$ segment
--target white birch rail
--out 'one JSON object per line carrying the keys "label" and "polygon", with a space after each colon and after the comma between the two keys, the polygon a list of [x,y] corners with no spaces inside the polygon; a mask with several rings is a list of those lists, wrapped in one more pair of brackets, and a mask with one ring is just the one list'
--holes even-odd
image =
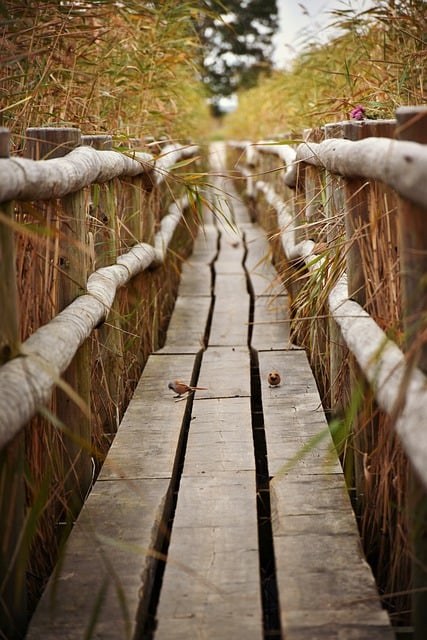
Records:
{"label": "white birch rail", "polygon": [[99,151],[87,146],[78,147],[64,157],[38,161],[21,158],[0,158],[0,202],[16,199],[23,200],[42,200],[62,197],[95,183],[101,183],[117,177],[134,176],[145,173],[154,175],[155,183],[159,184],[173,165],[181,158],[197,154],[197,147],[193,145],[185,147],[177,145],[168,145],[162,150],[162,154],[157,158],[147,153],[132,152],[128,155],[114,151]]}
{"label": "white birch rail", "polygon": [[305,142],[299,145],[296,154],[296,162],[303,162],[323,168],[333,173],[346,177],[359,177],[383,182],[393,188],[398,194],[419,205],[425,206],[427,202],[427,146],[414,142],[402,141],[385,138],[367,138],[359,141],[335,139],[326,140],[320,143]]}
{"label": "white birch rail", "polygon": [[253,166],[256,151],[273,154],[283,159],[286,165],[284,181],[287,186],[294,188],[298,163],[304,162],[345,177],[359,177],[380,181],[390,186],[398,193],[412,202],[424,206],[427,201],[427,149],[425,145],[413,142],[371,137],[358,141],[335,139],[326,140],[319,143],[303,142],[295,150],[287,145],[281,145],[276,142],[242,143],[233,142],[230,146],[246,151],[245,165]]}

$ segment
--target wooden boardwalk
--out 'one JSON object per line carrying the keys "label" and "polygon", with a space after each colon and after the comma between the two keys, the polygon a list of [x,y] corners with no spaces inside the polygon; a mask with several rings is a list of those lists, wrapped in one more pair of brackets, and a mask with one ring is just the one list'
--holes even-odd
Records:
{"label": "wooden boardwalk", "polygon": [[[387,616],[381,609],[371,571],[362,556],[357,528],[338,461],[332,452],[332,445],[316,386],[304,351],[290,345],[287,297],[277,282],[262,229],[250,222],[247,210],[234,193],[230,180],[217,178],[218,190],[211,196],[226,216],[232,209],[234,228],[207,212],[204,228],[199,234],[191,258],[183,267],[182,279],[165,346],[150,357],[100,475],[70,537],[62,564],[48,587],[34,617],[27,637],[33,639],[125,638],[167,640],[207,639],[211,640],[278,638],[289,640],[393,639]],[[174,399],[167,382],[177,378],[204,388],[183,400]],[[312,438],[324,430],[325,438],[290,468],[285,466]],[[266,375],[275,368],[282,376],[281,386],[269,387]],[[213,169],[223,168],[222,146],[213,148]]]}

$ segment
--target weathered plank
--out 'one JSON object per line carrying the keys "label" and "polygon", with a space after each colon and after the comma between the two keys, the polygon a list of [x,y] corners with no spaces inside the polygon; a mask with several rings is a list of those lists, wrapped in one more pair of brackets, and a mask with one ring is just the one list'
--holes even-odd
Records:
{"label": "weathered plank", "polygon": [[180,377],[190,380],[194,361],[191,355],[150,357],[120,426],[100,475],[80,515],[66,546],[57,574],[52,577],[33,618],[27,638],[35,640],[42,637],[48,640],[60,637],[80,640],[92,623],[97,637],[105,639],[132,638],[135,628],[137,610],[146,608],[151,591],[157,553],[165,536],[171,501],[171,480],[175,469],[177,453],[180,449],[182,425],[185,411],[185,402],[175,402],[167,386],[169,378]]}
{"label": "weathered plank", "polygon": [[199,392],[203,397],[214,398],[241,397],[250,396],[250,385],[249,370],[250,366],[247,347],[234,347],[226,346],[224,347],[209,347],[203,355],[203,360],[198,382],[199,386],[207,387],[207,391]]}
{"label": "weathered plank", "polygon": [[259,226],[254,224],[245,228],[245,240],[247,251],[245,266],[251,285],[254,298],[254,311],[251,344],[256,350],[282,349],[291,347],[289,329],[290,324],[287,294],[271,261],[271,254],[268,242],[263,231]]}
{"label": "weathered plank", "polygon": [[194,359],[193,355],[160,355],[152,354],[148,360],[143,373],[121,422],[120,427],[101,471],[98,481],[118,479],[171,478],[181,434],[181,429],[185,408],[185,402],[173,402],[173,391],[168,389],[168,381],[176,378],[191,381]]}
{"label": "weathered plank", "polygon": [[[179,296],[176,301],[173,314],[167,330],[166,344],[158,353],[196,353],[203,348],[207,321],[211,303],[211,296],[188,296]],[[176,375],[174,379],[178,379]]]}
{"label": "weathered plank", "polygon": [[258,350],[279,350],[295,348],[291,343],[290,338],[290,322],[287,296],[282,295],[280,296],[260,296],[255,299],[251,343],[254,348]]}
{"label": "weathered plank", "polygon": [[178,292],[178,296],[207,296],[211,296],[212,271],[209,264],[190,260],[183,264],[181,275],[181,280]]}
{"label": "weathered plank", "polygon": [[276,296],[284,293],[282,283],[275,268],[272,263],[272,252],[264,232],[257,224],[249,226],[245,224],[245,242],[247,250],[247,254],[245,262],[245,266],[249,275],[255,295],[267,295]]}
{"label": "weathered plank", "polygon": [[209,344],[213,346],[238,346],[247,345],[248,335],[248,328],[250,300],[247,290],[246,279],[243,272],[235,274],[217,274],[215,280],[215,300],[214,313],[211,326]]}
{"label": "weathered plank", "polygon": [[218,398],[211,400],[201,400],[194,403],[193,415],[188,442],[186,459],[179,493],[172,536],[158,609],[158,627],[156,633],[157,639],[204,638],[263,638],[258,558],[255,471],[251,429],[250,398]]}
{"label": "weathered plank", "polygon": [[244,273],[243,264],[245,249],[243,237],[240,234],[227,231],[227,234],[222,230],[220,238],[220,250],[214,264],[216,274],[237,274]]}
{"label": "weathered plank", "polygon": [[204,399],[194,403],[193,407],[191,427],[185,462],[184,475],[205,474],[214,476],[216,472],[250,470],[254,469],[253,447],[250,418],[248,414],[249,402],[249,396],[244,397]]}
{"label": "weathered plank", "polygon": [[[275,352],[259,353],[264,421],[269,463],[272,521],[282,629],[287,640],[298,640],[309,637],[323,639],[349,637],[357,639],[380,638],[389,639],[393,638],[387,615],[381,608],[371,570],[363,557],[356,523],[340,466],[332,445],[332,441],[311,370],[304,351]],[[270,369],[277,369],[283,378],[280,386],[271,388],[266,381]],[[324,436],[319,443],[314,439],[323,432]]]}
{"label": "weathered plank", "polygon": [[189,259],[189,263],[202,262],[209,264],[215,259],[218,250],[219,234],[218,227],[211,222],[209,215],[199,230],[195,240],[192,253]]}
{"label": "weathered plank", "polygon": [[132,638],[135,625],[135,612],[139,605],[142,576],[147,580],[152,573],[152,558],[149,551],[155,546],[157,531],[155,525],[159,526],[163,516],[163,512],[169,497],[169,479],[152,479],[141,482],[128,479],[96,483],[88,501],[81,513],[67,544],[63,559],[57,573],[53,575],[33,618],[27,636],[28,640],[56,640],[60,638],[79,640],[87,635],[93,624],[94,637],[111,640]]}
{"label": "weathered plank", "polygon": [[171,320],[168,327],[166,342],[160,353],[197,353],[204,345],[205,335],[211,304],[213,279],[211,265],[217,253],[218,231],[212,224],[208,224],[200,230],[195,240],[191,257],[183,264],[178,294]]}

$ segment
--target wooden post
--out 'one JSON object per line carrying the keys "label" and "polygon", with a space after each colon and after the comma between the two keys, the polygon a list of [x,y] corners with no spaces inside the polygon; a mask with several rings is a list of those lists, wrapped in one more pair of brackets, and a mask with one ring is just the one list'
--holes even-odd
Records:
{"label": "wooden post", "polygon": [[112,135],[107,135],[100,134],[98,135],[81,135],[81,145],[86,146],[90,146],[97,150],[112,150]]}
{"label": "wooden post", "polygon": [[[369,205],[370,183],[365,179],[355,177],[345,179],[345,196],[346,210],[345,219],[347,246],[347,264],[348,294],[350,298],[356,301],[363,307],[366,303],[366,293],[362,259],[359,242],[362,242],[369,224]],[[344,138],[355,141],[370,137],[391,136],[390,126],[394,130],[394,121],[386,121],[365,120],[361,121],[351,121],[343,123],[343,132]]]}
{"label": "wooden post", "polygon": [[[400,197],[399,204],[399,218],[401,245],[401,259],[403,294],[403,307],[406,347],[416,353],[416,363],[427,375],[427,344],[423,336],[426,329],[427,315],[427,230],[426,226],[427,206],[421,207]],[[411,473],[409,503],[412,543],[412,611],[414,631],[414,640],[424,640],[427,628],[427,595],[425,588],[427,581],[427,496],[423,486],[414,472]],[[396,110],[396,115],[398,124],[397,138],[427,144],[427,107],[403,107]]]}
{"label": "wooden post", "polygon": [[[85,192],[79,191],[65,197],[56,204],[60,220],[59,231],[59,262],[56,266],[58,272],[56,290],[56,312],[58,313],[85,291],[87,276],[86,210],[87,206]],[[60,423],[64,425],[66,431],[63,436],[62,467],[63,465],[65,498],[72,517],[78,512],[88,491],[92,476],[91,451],[91,426],[88,414],[83,414],[67,392],[57,386],[56,391],[56,414]],[[65,128],[47,127],[27,129],[26,156],[36,160],[62,157],[81,143],[81,131],[75,128]],[[64,382],[69,385],[85,404],[89,412],[91,375],[89,344],[85,343],[79,350],[63,377]]]}
{"label": "wooden post", "polygon": [[43,127],[41,128],[27,128],[26,134],[25,157],[36,160],[57,158],[62,157],[81,144],[81,129],[69,127],[65,128],[53,127]]}
{"label": "wooden post", "polygon": [[[18,310],[14,237],[12,228],[0,220],[0,297],[2,310],[0,316],[0,365],[17,355],[19,349]],[[0,128],[0,158],[9,158],[9,129]],[[8,219],[13,220],[13,206],[11,202],[1,203],[1,213]]]}
{"label": "wooden post", "polygon": [[[28,549],[18,544],[23,535],[25,512],[24,461],[24,443],[23,436],[19,434],[0,454],[0,627],[2,634],[10,640],[22,637],[25,628],[26,612],[26,569]],[[19,333],[14,236],[12,227],[0,220],[0,298],[1,302],[0,327],[0,366],[18,354],[19,349]],[[9,158],[9,130],[0,128],[0,158]],[[13,204],[8,202],[0,205],[1,215],[13,220]]]}
{"label": "wooden post", "polygon": [[307,239],[305,231],[306,231],[305,225],[306,219],[306,204],[305,195],[306,191],[305,186],[306,178],[307,164],[303,162],[299,162],[297,166],[296,181],[294,199],[293,206],[294,204],[294,214],[293,212],[295,235],[295,243]]}
{"label": "wooden post", "polygon": [[[376,224],[377,206],[375,195],[379,188],[374,182],[357,177],[344,179],[345,207],[346,254],[347,269],[348,296],[369,311],[369,301],[367,297],[364,251],[369,247],[368,256],[376,239],[371,235]],[[363,513],[366,501],[366,482],[364,466],[364,454],[370,455],[375,448],[377,439],[377,425],[370,418],[372,413],[371,406],[372,401],[367,399],[365,403],[361,403],[354,422],[351,426],[354,452],[353,460],[348,460],[348,474],[353,473],[358,513]],[[394,136],[395,120],[364,120],[343,122],[343,137],[353,141],[374,137],[390,137]],[[361,374],[354,357],[349,354],[348,363],[348,373],[350,394],[354,394],[361,383]]]}
{"label": "wooden post", "polygon": [[[111,443],[123,412],[124,384],[123,334],[121,330],[120,304],[116,296],[106,322],[98,328],[97,333],[99,344],[99,352],[95,358],[94,377],[94,382],[100,386],[103,401],[97,395],[92,397],[93,405],[105,438]],[[114,264],[118,255],[118,228],[115,190],[118,180],[114,179],[105,183],[92,186],[91,217],[94,222],[90,227],[93,235],[94,267],[99,268]],[[99,151],[112,149],[112,137],[104,135],[82,136],[82,144],[91,146]]]}
{"label": "wooden post", "polygon": [[[330,316],[329,321],[329,354],[330,402],[331,418],[343,418],[348,399],[343,396],[343,391],[349,388],[349,352],[336,321]],[[326,239],[331,255],[339,255],[342,249],[340,245],[344,223],[344,210],[345,204],[343,178],[327,171],[325,183],[325,199],[326,217],[328,221],[328,234]],[[325,125],[324,130],[325,139],[338,138],[343,138],[343,127],[341,123]]]}
{"label": "wooden post", "polygon": [[[326,240],[318,234],[324,229],[324,216],[322,196],[324,195],[322,192],[321,169],[312,165],[307,164],[305,167],[305,218],[307,225],[304,236],[316,242]],[[306,143],[320,143],[324,138],[324,131],[319,128],[309,129],[304,131],[304,139]],[[314,224],[319,221],[319,226]]]}
{"label": "wooden post", "polygon": [[[63,376],[64,381],[76,392],[87,407],[87,413],[83,413],[68,393],[61,388],[57,388],[57,417],[66,428],[65,451],[66,492],[69,496],[68,503],[73,513],[78,512],[90,487],[92,476],[91,456],[92,452],[91,419],[89,415],[91,404],[90,394],[91,386],[91,365],[89,341],[86,341],[80,348],[72,362]],[[59,279],[57,291],[58,313],[86,290],[87,272],[86,216],[87,208],[86,194],[83,190],[63,197],[62,202],[60,250]]]}

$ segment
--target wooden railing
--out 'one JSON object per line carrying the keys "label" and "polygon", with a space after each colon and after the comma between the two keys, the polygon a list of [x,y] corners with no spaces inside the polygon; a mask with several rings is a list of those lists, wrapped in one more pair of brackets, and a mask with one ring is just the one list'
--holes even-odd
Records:
{"label": "wooden railing", "polygon": [[[402,511],[399,523],[392,517],[387,525],[391,530],[403,524],[401,547],[395,539],[396,553],[400,553],[409,531],[413,545],[404,562],[412,555],[412,576],[406,586],[413,593],[416,629],[427,629],[425,594],[426,586],[427,510],[427,436],[425,418],[427,414],[427,351],[425,338],[427,326],[427,233],[425,223],[427,212],[427,108],[402,108],[397,111],[396,120],[349,122],[327,125],[321,130],[305,131],[301,144],[287,139],[229,145],[232,164],[244,179],[240,183],[256,217],[268,230],[291,302],[293,313],[293,339],[308,348],[326,411],[346,424],[346,440],[337,442],[342,449],[366,545],[370,543],[363,518],[379,517],[380,508]],[[400,468],[401,478],[394,461],[381,466],[394,427],[410,462],[409,475],[403,462]],[[378,495],[384,482],[389,482],[388,504],[378,504]],[[389,529],[377,535],[390,535]]]}
{"label": "wooden railing", "polygon": [[[81,136],[79,129],[46,129],[28,129],[24,157],[9,157],[9,131],[0,131],[0,272],[1,294],[0,337],[0,471],[2,494],[0,501],[0,628],[7,638],[21,637],[27,605],[26,575],[40,574],[30,596],[36,598],[55,560],[54,548],[60,544],[59,523],[66,529],[79,509],[108,448],[148,354],[159,345],[176,296],[181,262],[190,251],[196,216],[189,215],[191,194],[178,170],[197,154],[197,147],[163,143],[143,152],[131,148],[113,152],[111,136]],[[46,567],[27,563],[29,552],[37,558],[37,537],[41,547],[51,548],[51,558]],[[43,272],[42,285],[37,292],[32,286],[37,272]],[[17,287],[15,264],[24,277]],[[26,289],[30,289],[32,300],[22,303]]]}

